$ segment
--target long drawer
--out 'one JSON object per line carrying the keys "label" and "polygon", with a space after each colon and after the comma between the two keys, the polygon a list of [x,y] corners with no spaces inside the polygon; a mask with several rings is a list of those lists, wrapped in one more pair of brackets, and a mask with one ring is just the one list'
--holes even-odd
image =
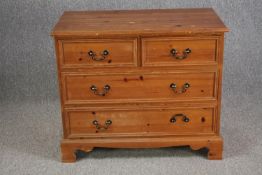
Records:
{"label": "long drawer", "polygon": [[152,100],[157,99],[163,100],[167,99],[184,101],[185,100],[196,100],[215,99],[216,89],[215,83],[216,77],[216,73],[181,73],[159,74],[126,75],[101,75],[91,76],[84,74],[74,74],[64,73],[62,77],[63,79],[63,96],[65,104],[92,102],[109,102],[118,101],[122,102],[126,101],[143,100]]}
{"label": "long drawer", "polygon": [[195,134],[193,135],[202,134],[210,134],[214,133],[213,124],[214,126],[214,112],[213,108],[187,108],[183,109],[153,109],[147,110],[143,109],[135,110],[124,110],[102,111],[91,111],[79,110],[67,111],[65,117],[66,127],[69,138],[76,137],[80,137],[91,136],[95,137],[99,136],[115,136],[128,135],[132,136],[143,135],[182,135]]}

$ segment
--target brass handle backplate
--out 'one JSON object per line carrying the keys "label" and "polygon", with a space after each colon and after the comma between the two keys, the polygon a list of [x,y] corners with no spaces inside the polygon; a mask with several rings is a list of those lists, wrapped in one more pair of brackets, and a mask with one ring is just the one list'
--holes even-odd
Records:
{"label": "brass handle backplate", "polygon": [[105,60],[108,55],[109,55],[109,51],[107,50],[105,50],[101,53],[100,54],[101,57],[97,57],[97,55],[94,51],[90,50],[88,53],[88,55],[92,60],[97,61],[101,61]]}
{"label": "brass handle backplate", "polygon": [[94,94],[100,96],[104,96],[108,93],[111,88],[109,85],[105,85],[102,92],[99,92],[97,87],[94,85],[93,84],[90,88],[91,92],[92,90]]}
{"label": "brass handle backplate", "polygon": [[174,92],[179,94],[183,93],[187,92],[186,91],[190,86],[190,84],[189,83],[185,83],[180,90],[177,90],[177,85],[175,83],[171,83],[170,86],[170,87]]}
{"label": "brass handle backplate", "polygon": [[176,114],[172,116],[170,120],[171,123],[175,123],[176,122],[178,117],[182,117],[182,121],[187,123],[188,122],[191,120],[185,115],[183,114]]}
{"label": "brass handle backplate", "polygon": [[95,124],[96,129],[101,130],[107,130],[112,123],[112,121],[110,120],[106,120],[104,125],[98,124],[100,123],[96,120],[95,120],[91,123],[93,123],[94,126]]}
{"label": "brass handle backplate", "polygon": [[192,52],[190,48],[188,48],[184,50],[182,55],[177,54],[180,53],[174,48],[170,50],[171,55],[175,58],[179,60],[183,60],[183,59],[187,58],[188,55]]}

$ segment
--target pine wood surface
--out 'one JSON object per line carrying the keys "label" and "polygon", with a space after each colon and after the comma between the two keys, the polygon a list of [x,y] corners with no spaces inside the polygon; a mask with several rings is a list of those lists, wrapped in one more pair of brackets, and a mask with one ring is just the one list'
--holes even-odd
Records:
{"label": "pine wood surface", "polygon": [[[87,101],[101,101],[116,100],[120,101],[123,100],[146,99],[155,99],[159,98],[164,99],[179,100],[181,101],[191,99],[201,99],[215,98],[216,91],[215,87],[216,73],[188,73],[174,74],[170,73],[168,74],[149,74],[127,75],[112,75],[114,76],[107,75],[87,76],[84,74],[68,74],[64,76],[64,86],[63,90],[64,94],[63,96],[66,103],[79,103]],[[99,92],[102,92],[105,85],[109,85],[110,89],[105,96],[99,96],[94,94],[90,89],[91,85],[95,85],[98,89]],[[180,92],[186,82],[191,85],[184,93]],[[176,90],[174,90],[169,86],[174,82],[177,86]]]}
{"label": "pine wood surface", "polygon": [[[190,135],[203,134],[203,133],[213,135],[215,134],[213,125],[214,117],[214,109],[210,108],[183,108],[179,109],[166,109],[128,110],[102,111],[70,111],[70,110],[66,112],[66,118],[68,129],[68,138],[98,137],[119,136],[125,135],[132,136],[141,136],[174,135]],[[107,130],[103,130],[96,129],[95,125],[92,122],[96,119],[100,124],[104,126],[105,121],[110,120],[112,121],[112,123]],[[190,120],[186,123],[184,119],[186,117]],[[177,120],[174,122],[169,121],[173,118]]]}
{"label": "pine wood surface", "polygon": [[174,9],[152,10],[136,10],[102,11],[84,11],[80,12],[76,11],[69,11],[64,13],[55,27],[52,32],[52,35],[60,36],[71,35],[89,35],[93,36],[117,34],[138,34],[181,33],[185,34],[188,33],[220,32],[226,32],[228,30],[213,10],[213,9],[205,8],[207,9]]}
{"label": "pine wood surface", "polygon": [[[151,148],[177,146],[189,146],[195,150],[205,147],[209,149],[208,159],[222,159],[223,142],[220,132],[220,118],[223,56],[224,34],[228,30],[212,9],[168,9],[164,10],[141,10],[65,12],[57,23],[52,32],[55,42],[57,61],[64,137],[61,142],[62,162],[76,162],[75,150],[91,151],[96,147],[131,148]],[[108,92],[103,88],[107,85],[111,86]],[[177,85],[175,89],[169,86],[173,83]],[[185,83],[189,84],[189,88],[183,89]],[[90,56],[90,51],[96,53],[94,57]],[[92,85],[96,87],[97,91],[91,90]],[[172,49],[176,49],[176,54],[172,53]],[[102,55],[106,49],[108,55]],[[176,121],[170,120],[175,116]],[[110,120],[110,125],[105,123]],[[189,120],[185,121],[185,115]],[[186,52],[187,48],[191,52]]]}

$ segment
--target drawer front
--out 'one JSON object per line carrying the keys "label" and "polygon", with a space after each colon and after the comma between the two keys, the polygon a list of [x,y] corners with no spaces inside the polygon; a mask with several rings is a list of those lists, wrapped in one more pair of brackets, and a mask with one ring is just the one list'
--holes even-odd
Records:
{"label": "drawer front", "polygon": [[112,102],[117,99],[120,103],[125,102],[144,100],[153,101],[154,99],[163,100],[169,99],[174,100],[180,100],[211,99],[215,97],[215,81],[216,73],[171,73],[169,74],[162,74],[153,75],[155,74],[133,75],[117,75],[105,76],[101,75],[93,76],[88,76],[84,74],[64,74],[64,99],[65,103],[69,103],[102,102]]}
{"label": "drawer front", "polygon": [[151,110],[145,109],[141,110],[127,110],[123,111],[119,110],[109,111],[68,111],[66,114],[66,124],[68,132],[68,137],[100,136],[117,135],[129,135],[133,136],[144,135],[157,135],[157,133],[160,135],[169,135],[206,134],[210,134],[214,133],[213,128],[214,119],[213,118],[214,112],[212,108],[193,108],[191,109],[155,109]]}
{"label": "drawer front", "polygon": [[189,38],[146,38],[142,40],[142,58],[143,66],[171,66],[181,64],[185,65],[190,64],[188,65],[206,64],[215,63],[216,59],[216,51],[217,39],[211,39]]}
{"label": "drawer front", "polygon": [[97,39],[95,40],[65,40],[61,41],[61,47],[63,55],[62,56],[62,66],[69,67],[97,67],[101,66],[105,67],[116,66],[137,66],[137,39],[127,39],[123,40],[119,39]]}

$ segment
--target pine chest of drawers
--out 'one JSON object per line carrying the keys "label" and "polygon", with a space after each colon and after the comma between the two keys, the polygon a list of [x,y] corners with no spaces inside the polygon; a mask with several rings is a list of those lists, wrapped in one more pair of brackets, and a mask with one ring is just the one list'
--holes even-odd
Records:
{"label": "pine chest of drawers", "polygon": [[166,10],[100,11],[76,12],[65,12],[57,23],[52,32],[55,41],[58,69],[64,137],[61,142],[62,162],[74,162],[76,159],[75,150],[90,151],[96,147],[123,148],[150,148],[180,146],[190,146],[194,151],[203,148],[208,148],[208,159],[221,159],[223,143],[220,133],[220,110],[224,33],[227,29],[212,9],[170,9]]}

